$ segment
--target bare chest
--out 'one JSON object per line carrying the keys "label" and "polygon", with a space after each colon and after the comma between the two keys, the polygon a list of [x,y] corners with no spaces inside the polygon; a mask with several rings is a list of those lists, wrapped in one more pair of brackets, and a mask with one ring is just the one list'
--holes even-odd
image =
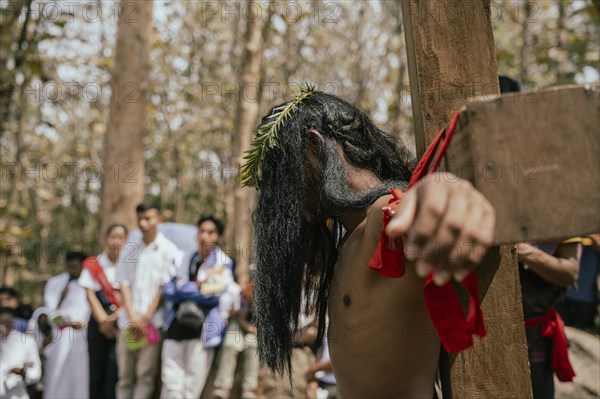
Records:
{"label": "bare chest", "polygon": [[[421,392],[430,395],[429,378],[435,375],[438,343],[436,334],[430,324],[422,298],[422,283],[412,272],[399,279],[383,278],[375,271],[368,268],[368,263],[375,250],[376,243],[364,241],[361,232],[355,232],[342,247],[332,281],[329,302],[329,320],[328,341],[335,375],[342,393],[346,398],[375,393],[382,397],[393,396],[403,392]],[[414,387],[415,380],[424,385]],[[420,362],[420,366],[411,362]]]}

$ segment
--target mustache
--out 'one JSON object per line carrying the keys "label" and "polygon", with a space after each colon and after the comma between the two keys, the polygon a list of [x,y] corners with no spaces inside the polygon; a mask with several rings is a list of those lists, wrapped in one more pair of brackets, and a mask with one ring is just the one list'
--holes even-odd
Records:
{"label": "mustache", "polygon": [[349,211],[365,209],[371,205],[379,198],[389,193],[389,190],[393,188],[401,188],[404,192],[407,186],[407,182],[398,180],[386,180],[379,186],[365,191],[359,192],[352,190],[349,184],[345,168],[340,155],[337,151],[333,141],[325,139],[321,154],[323,167],[322,178],[321,176],[324,197],[332,211],[336,214]]}

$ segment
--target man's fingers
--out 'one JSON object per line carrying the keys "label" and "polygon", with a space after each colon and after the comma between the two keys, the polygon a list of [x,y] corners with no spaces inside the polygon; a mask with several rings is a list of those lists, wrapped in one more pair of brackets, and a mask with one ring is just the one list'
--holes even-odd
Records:
{"label": "man's fingers", "polygon": [[[439,224],[434,238],[428,240],[423,250],[421,258],[426,267],[420,266],[421,271],[425,272],[433,267],[446,260],[450,251],[461,233],[463,221],[469,207],[469,199],[468,195],[469,184],[461,181],[455,186],[452,194],[449,199],[443,218]],[[418,268],[417,272],[420,273]]]}
{"label": "man's fingers", "polygon": [[397,207],[396,212],[386,229],[386,234],[393,239],[400,238],[401,235],[407,232],[413,223],[414,218],[417,206],[417,195],[416,190],[409,190],[404,196]]}
{"label": "man's fingers", "polygon": [[494,235],[495,221],[494,211],[487,201],[482,197],[476,199],[465,218],[465,226],[455,244],[450,252],[445,266],[449,272],[453,274],[458,281],[462,280],[475,266],[481,262],[487,251],[487,249],[493,240]]}
{"label": "man's fingers", "polygon": [[438,183],[428,179],[409,190],[399,204],[395,214],[386,229],[386,234],[392,239],[404,238],[404,248],[405,260],[411,263],[415,262],[417,274],[424,278],[434,269],[433,277],[435,284],[444,285],[453,275],[456,280],[462,280],[484,257],[488,247],[493,242],[495,223],[495,213],[493,208],[483,195],[475,190],[470,183],[463,181],[453,182],[453,184]]}
{"label": "man's fingers", "polygon": [[417,273],[421,276],[426,276],[432,269],[435,265],[436,260],[435,256],[431,257],[424,256],[424,248],[432,248],[428,251],[434,254],[440,249],[436,247],[435,240],[438,228],[447,207],[449,187],[438,185],[430,184],[422,187],[418,192],[419,200],[417,213],[414,221],[406,236],[405,247],[405,255],[413,259],[419,256],[416,267]]}

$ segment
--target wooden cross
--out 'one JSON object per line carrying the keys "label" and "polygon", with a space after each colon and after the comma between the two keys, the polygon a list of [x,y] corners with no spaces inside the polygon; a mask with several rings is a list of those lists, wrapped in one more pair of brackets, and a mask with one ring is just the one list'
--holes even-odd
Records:
{"label": "wooden cross", "polygon": [[[598,129],[600,102],[599,88],[569,87],[540,93],[499,96],[497,65],[491,19],[490,0],[403,0],[402,9],[408,55],[412,102],[418,155],[420,155],[442,127],[447,126],[454,112],[462,109],[457,132],[445,158],[445,169],[472,182],[495,206],[497,214],[496,242],[503,244],[568,237],[597,232],[600,228],[600,136]],[[482,305],[488,334],[486,338],[476,341],[474,347],[442,360],[442,376],[447,382],[443,398],[531,398],[531,385],[516,256],[512,245],[503,245],[490,251],[479,270]]]}

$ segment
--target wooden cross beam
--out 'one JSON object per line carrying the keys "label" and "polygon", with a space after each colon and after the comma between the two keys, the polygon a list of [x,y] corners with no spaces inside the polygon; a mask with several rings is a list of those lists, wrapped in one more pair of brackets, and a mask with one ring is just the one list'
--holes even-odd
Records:
{"label": "wooden cross beam", "polygon": [[[447,170],[471,181],[495,206],[498,218],[496,240],[503,243],[564,237],[593,232],[599,228],[600,178],[597,165],[600,147],[597,125],[600,104],[597,90],[578,88],[540,93],[532,104],[523,94],[499,98],[496,59],[489,0],[403,0],[402,7],[408,56],[417,151],[421,155],[440,129],[448,124],[453,114],[475,98],[488,100],[467,105],[460,118],[459,127],[444,163]],[[447,389],[443,398],[489,398],[508,397],[531,398],[531,387],[516,256],[511,245],[505,245],[490,251],[479,270],[482,307],[488,332],[486,339],[476,341],[473,347],[457,355],[451,355],[443,363]]]}

